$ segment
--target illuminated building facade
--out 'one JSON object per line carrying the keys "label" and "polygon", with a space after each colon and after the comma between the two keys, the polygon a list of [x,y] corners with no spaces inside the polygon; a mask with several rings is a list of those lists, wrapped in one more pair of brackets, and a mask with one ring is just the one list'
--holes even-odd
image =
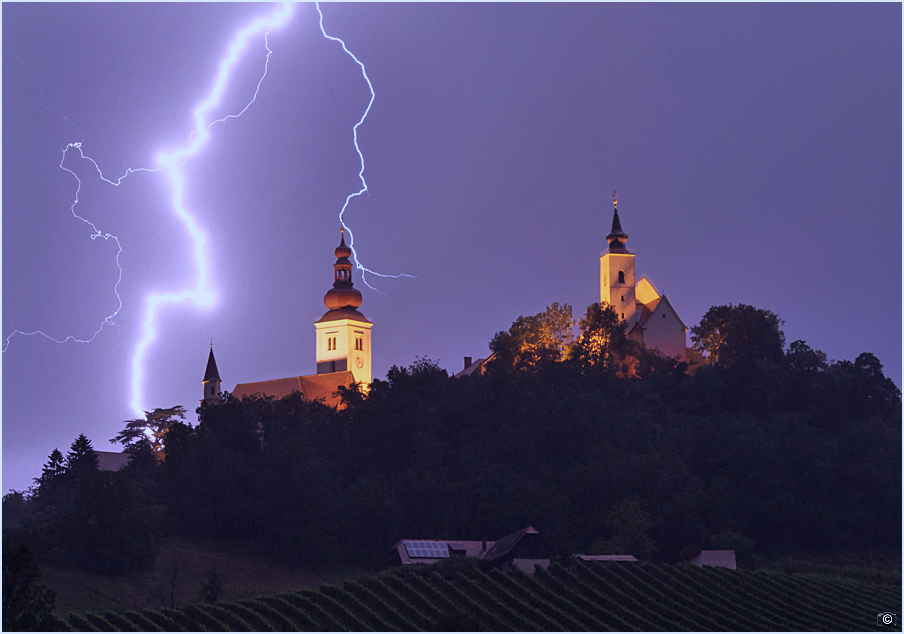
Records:
{"label": "illuminated building facade", "polygon": [[612,306],[619,318],[624,321],[628,336],[643,343],[648,349],[658,349],[661,354],[686,361],[687,346],[686,341],[687,328],[665,296],[658,293],[648,279],[644,277],[639,282],[635,282],[635,255],[626,249],[625,244],[628,236],[622,229],[617,207],[617,201],[613,196],[614,210],[611,232],[606,236],[609,246],[600,256],[600,303]]}
{"label": "illuminated building facade", "polygon": [[337,260],[334,266],[335,284],[324,296],[324,304],[329,310],[315,323],[317,374],[351,371],[356,382],[366,387],[372,382],[371,355],[371,322],[358,309],[362,302],[361,292],[353,287],[352,279],[351,249],[345,244],[343,231],[340,244],[335,251]]}
{"label": "illuminated building facade", "polygon": [[[366,390],[372,381],[371,344],[371,323],[358,309],[362,302],[361,293],[353,287],[352,278],[351,249],[344,243],[344,230],[339,245],[335,250],[334,283],[323,299],[328,311],[315,323],[316,339],[316,374],[237,384],[231,395],[237,398],[254,395],[269,396],[279,399],[298,391],[308,400],[322,400],[329,406],[342,406],[338,393],[338,387],[350,387],[355,384]],[[204,383],[204,402],[216,402],[220,392],[220,379],[211,349]]]}

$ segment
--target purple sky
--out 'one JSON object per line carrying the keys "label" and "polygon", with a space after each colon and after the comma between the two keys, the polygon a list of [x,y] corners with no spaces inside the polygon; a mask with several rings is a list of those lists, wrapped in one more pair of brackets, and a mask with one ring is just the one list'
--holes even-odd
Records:
{"label": "purple sky", "polygon": [[[613,189],[639,276],[647,275],[691,327],[711,305],[742,302],[773,310],[784,319],[787,342],[800,338],[838,360],[871,350],[901,385],[901,4],[323,4],[326,33],[340,37],[365,65],[377,97],[359,133],[369,194],[353,199],[345,215],[362,264],[378,272],[415,274],[415,279],[368,278],[380,295],[353,277],[373,326],[374,377],[424,355],[457,372],[464,356],[486,356],[492,334],[556,301],[573,305],[577,317],[599,297],[599,257],[609,228]],[[69,212],[78,182],[58,166],[67,143],[78,142],[112,181],[132,167],[156,168],[156,155],[187,144],[192,110],[210,90],[220,61],[237,30],[273,10],[266,4],[2,4],[3,58],[3,339],[17,330],[88,339],[116,308],[116,243],[99,239]],[[320,32],[314,5],[296,5],[288,22],[269,36],[273,54],[257,100],[242,117],[212,127],[210,141],[184,167],[187,206],[206,235],[216,305],[202,309],[185,304],[161,309],[145,365],[144,409],[184,405],[194,422],[211,335],[225,389],[238,383],[315,373],[313,322],[325,311],[321,298],[331,284],[339,213],[346,196],[360,188],[352,131],[371,97],[357,64]],[[83,180],[76,212],[122,243],[121,312],[89,345],[14,335],[3,355],[3,490],[27,488],[54,447],[65,451],[80,432],[102,450],[130,417],[131,362],[149,294],[191,288],[195,279],[190,240],[171,208],[169,183],[163,173],[132,173],[118,188],[100,181],[93,166],[71,150],[65,164]],[[253,94],[266,57],[262,36],[251,42],[232,75],[219,116],[240,110]]]}

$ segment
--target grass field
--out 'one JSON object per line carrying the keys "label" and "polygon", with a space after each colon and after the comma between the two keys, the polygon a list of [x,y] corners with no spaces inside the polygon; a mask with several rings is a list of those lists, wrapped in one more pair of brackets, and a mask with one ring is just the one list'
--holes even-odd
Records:
{"label": "grass field", "polygon": [[199,592],[209,570],[215,570],[224,576],[223,600],[238,599],[264,594],[319,587],[323,583],[337,578],[332,574],[321,576],[258,558],[231,545],[201,544],[179,540],[168,540],[164,546],[152,570],[113,577],[54,567],[42,567],[42,583],[57,593],[54,612],[62,617],[73,611],[138,610],[166,607],[181,607],[199,600]]}

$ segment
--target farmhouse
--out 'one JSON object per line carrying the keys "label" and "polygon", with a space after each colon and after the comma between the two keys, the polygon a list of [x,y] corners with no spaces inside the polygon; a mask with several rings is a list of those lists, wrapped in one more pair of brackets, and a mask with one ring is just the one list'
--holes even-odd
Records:
{"label": "farmhouse", "polygon": [[400,540],[393,548],[390,564],[401,565],[436,563],[442,559],[457,556],[469,556],[491,561],[500,566],[517,568],[528,573],[533,573],[536,566],[549,567],[550,559],[557,554],[535,528],[529,526],[496,541],[431,540]]}

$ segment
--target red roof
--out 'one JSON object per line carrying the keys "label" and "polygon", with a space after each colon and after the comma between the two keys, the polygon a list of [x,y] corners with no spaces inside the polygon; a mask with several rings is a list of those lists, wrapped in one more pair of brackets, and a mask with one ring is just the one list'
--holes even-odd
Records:
{"label": "red roof", "polygon": [[295,392],[299,392],[308,400],[323,400],[325,404],[335,407],[341,405],[341,400],[338,395],[338,386],[350,387],[356,382],[351,371],[292,377],[258,382],[237,384],[232,392],[233,397],[240,398],[257,394],[263,396],[271,396],[277,399],[283,398]]}

